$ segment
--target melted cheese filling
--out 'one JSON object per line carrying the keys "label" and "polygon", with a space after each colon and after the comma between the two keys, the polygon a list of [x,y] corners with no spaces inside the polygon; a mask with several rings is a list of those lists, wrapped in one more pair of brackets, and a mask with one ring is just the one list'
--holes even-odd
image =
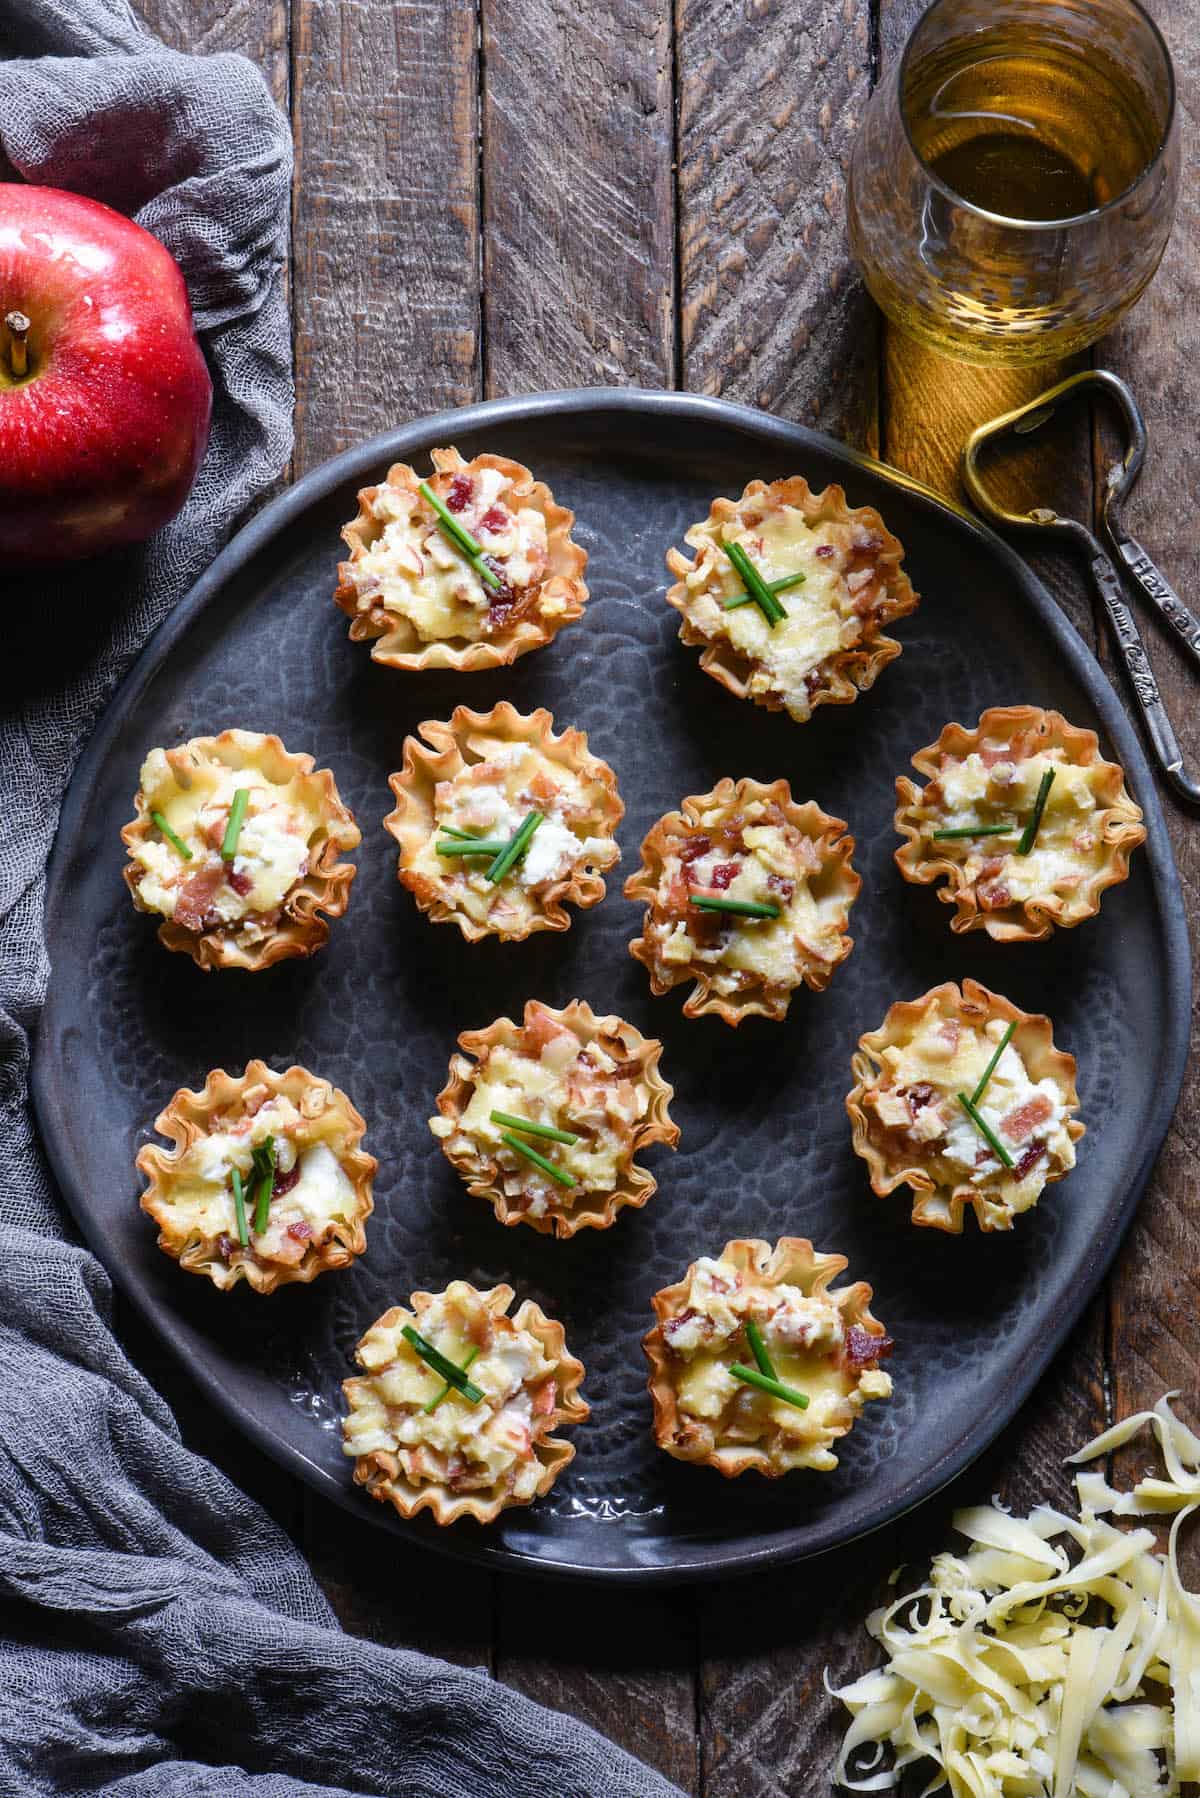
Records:
{"label": "melted cheese filling", "polygon": [[[324,823],[319,805],[307,797],[301,776],[279,785],[251,765],[236,770],[217,760],[202,760],[192,768],[185,787],[160,747],[146,757],[139,780],[148,811],[158,811],[192,854],[188,861],[162,836],[136,843],[130,853],[145,871],[137,885],[142,904],[170,919],[179,915],[186,928],[198,928],[196,920],[203,913],[206,928],[229,925],[276,912],[297,880],[307,871],[310,841]],[[240,788],[250,795],[232,863],[224,863],[219,852],[233,799]]]}
{"label": "melted cheese filling", "polygon": [[[378,1452],[397,1455],[410,1484],[444,1483],[454,1488],[502,1487],[520,1497],[534,1493],[541,1471],[534,1446],[557,1397],[551,1379],[556,1366],[534,1334],[490,1313],[477,1294],[463,1282],[455,1282],[419,1316],[405,1311],[391,1328],[372,1327],[356,1351],[368,1377],[349,1382],[350,1411],[344,1422],[344,1452],[354,1458]],[[461,1368],[473,1348],[479,1351],[468,1369],[468,1379],[484,1393],[483,1401],[474,1405],[454,1390],[429,1414],[422,1408],[441,1392],[445,1382],[424,1363],[401,1332],[405,1323],[413,1325],[435,1349]],[[553,1402],[534,1411],[538,1386]]]}
{"label": "melted cheese filling", "polygon": [[[796,1286],[747,1283],[747,1276],[734,1263],[705,1257],[693,1264],[687,1294],[677,1315],[662,1325],[663,1340],[681,1364],[674,1379],[679,1410],[713,1425],[718,1441],[761,1442],[783,1466],[813,1461],[812,1445],[833,1430],[840,1432],[853,1420],[847,1397],[856,1390],[865,1398],[887,1398],[893,1389],[890,1376],[876,1367],[848,1367],[845,1356],[846,1332],[840,1308],[823,1294],[807,1294]],[[756,1321],[778,1379],[808,1395],[810,1403],[804,1410],[737,1380],[728,1370],[735,1363],[754,1367],[754,1355],[744,1334],[747,1319]],[[833,1465],[832,1457],[815,1464]]]}
{"label": "melted cheese filling", "polygon": [[[418,493],[384,484],[378,490],[371,509],[382,527],[379,537],[354,559],[352,576],[359,590],[359,610],[381,610],[408,621],[423,642],[458,638],[478,641],[498,627],[490,608],[498,596],[442,530],[432,510]],[[487,467],[471,475],[434,475],[429,484],[480,545],[514,593],[544,580],[547,563],[547,528],[541,511],[515,502],[510,481],[503,472]],[[555,602],[547,600],[542,612],[553,612]]]}
{"label": "melted cheese filling", "polygon": [[[840,952],[847,896],[839,889],[827,891],[810,838],[796,844],[782,826],[754,823],[766,809],[760,800],[745,806],[744,852],[720,847],[686,864],[678,853],[665,855],[655,908],[646,932],[663,967],[697,965],[709,970],[713,991],[733,995],[758,981],[767,987],[793,989],[800,983],[806,964],[836,962]],[[689,906],[680,918],[667,910],[669,894],[680,892],[680,882],[691,892],[778,906],[776,919],[705,913]],[[729,821],[729,812],[715,809],[702,815],[699,828],[718,830]],[[713,936],[700,935],[695,920],[717,918]]]}
{"label": "melted cheese filling", "polygon": [[[936,830],[1012,822],[1012,835],[938,840],[930,845],[938,856],[961,863],[990,910],[1053,893],[1070,896],[1102,868],[1107,857],[1103,834],[1097,820],[1096,786],[1107,777],[1101,765],[1076,766],[1050,754],[1035,754],[1023,759],[986,762],[977,750],[962,760],[948,762],[927,790],[921,806],[928,815],[927,838]],[[1015,853],[1025,824],[1032,812],[1043,774],[1051,767],[1055,771],[1033,849],[1025,856]]]}
{"label": "melted cheese filling", "polygon": [[1052,1168],[1073,1168],[1076,1154],[1067,1129],[1070,1113],[1058,1084],[1050,1077],[1034,1082],[1012,1041],[1003,1050],[977,1108],[1016,1166],[1007,1169],[958,1103],[957,1092],[973,1093],[1007,1026],[1004,1019],[993,1019],[980,1029],[956,1019],[943,1019],[934,1001],[906,1044],[887,1046],[880,1056],[887,1074],[863,1099],[891,1137],[899,1134],[904,1154],[914,1156],[940,1186],[997,1190],[1007,1210],[1025,1210],[1036,1201]]}
{"label": "melted cheese filling", "polygon": [[[306,1117],[282,1094],[264,1104],[252,1118],[241,1117],[200,1137],[189,1147],[163,1184],[163,1197],[171,1212],[164,1224],[179,1240],[228,1238],[234,1245],[228,1258],[249,1253],[259,1260],[300,1261],[310,1240],[321,1241],[335,1224],[348,1221],[357,1207],[356,1189],[337,1158],[342,1126],[335,1112],[328,1111],[314,1119]],[[260,1236],[253,1231],[253,1151],[269,1137],[274,1139],[277,1177],[298,1171],[298,1178],[287,1192],[271,1197],[266,1231]],[[249,1250],[240,1249],[231,1176],[235,1167],[242,1176],[250,1238]]]}
{"label": "melted cheese filling", "polygon": [[[1014,1517],[995,1502],[956,1512],[952,1523],[969,1547],[937,1554],[922,1585],[869,1616],[866,1629],[884,1651],[885,1665],[832,1692],[852,1714],[834,1778],[855,1792],[898,1789],[906,1767],[919,1768],[915,1789],[946,1789],[956,1798],[1174,1798],[1200,1781],[1200,1600],[1181,1583],[1177,1550],[1181,1528],[1200,1506],[1200,1440],[1176,1417],[1165,1397],[1151,1411],[1129,1417],[1070,1458],[1077,1464],[1111,1452],[1149,1425],[1159,1440],[1165,1475],[1144,1477],[1131,1492],[1116,1492],[1099,1473],[1076,1475],[1077,1516],[1040,1506],[1026,1518]],[[1166,1554],[1157,1553],[1151,1529],[1121,1529],[1104,1518],[1108,1515],[1175,1515]],[[892,1764],[878,1767],[885,1750]]]}
{"label": "melted cheese filling", "polygon": [[[556,1030],[536,1056],[507,1045],[496,1045],[477,1066],[472,1097],[457,1124],[441,1116],[429,1120],[431,1131],[457,1153],[479,1152],[480,1158],[498,1163],[502,1190],[535,1217],[568,1207],[585,1193],[610,1194],[626,1169],[635,1126],[648,1110],[651,1095],[644,1083],[619,1075],[613,1059],[595,1043],[585,1048],[571,1030]],[[510,1128],[490,1121],[495,1110],[577,1134],[578,1141],[570,1146],[534,1136],[522,1139],[575,1180],[574,1190],[562,1186],[502,1142],[502,1133]]]}
{"label": "melted cheese filling", "polygon": [[[861,526],[828,521],[811,526],[797,508],[776,505],[757,525],[748,527],[736,518],[718,526],[700,525],[686,539],[699,547],[696,569],[685,578],[689,592],[688,615],[708,639],[724,638],[744,657],[756,665],[747,684],[751,694],[776,693],[792,717],[802,721],[811,716],[811,699],[825,662],[861,641],[865,621],[858,608],[862,591],[875,577],[870,567],[847,572],[848,550],[875,548],[877,540]],[[767,583],[803,571],[806,581],[775,596],[788,615],[772,627],[755,603],[726,610],[721,601],[745,590],[743,582],[718,545],[728,541],[739,542]]]}
{"label": "melted cheese filling", "polygon": [[[589,834],[599,824],[594,784],[573,770],[549,759],[532,745],[480,738],[475,743],[483,757],[435,788],[434,827],[428,839],[404,866],[437,882],[448,904],[481,924],[491,917],[530,914],[539,890],[566,879],[580,866],[609,865],[616,859],[613,837]],[[496,885],[485,878],[492,857],[442,857],[436,850],[450,828],[498,841],[509,841],[532,809],[544,813],[524,855]]]}

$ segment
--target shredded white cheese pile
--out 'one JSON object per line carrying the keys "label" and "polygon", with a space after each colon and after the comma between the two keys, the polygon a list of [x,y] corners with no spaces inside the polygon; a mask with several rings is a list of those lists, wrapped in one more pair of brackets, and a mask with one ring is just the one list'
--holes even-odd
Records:
{"label": "shredded white cheese pile", "polygon": [[[905,1767],[927,1761],[935,1769],[921,1796],[946,1789],[959,1798],[1168,1798],[1200,1778],[1200,1600],[1181,1585],[1176,1553],[1180,1528],[1200,1504],[1200,1440],[1170,1410],[1171,1394],[1099,1436],[1071,1459],[1076,1464],[1105,1455],[1151,1425],[1161,1450],[1166,1477],[1145,1477],[1128,1494],[1115,1491],[1098,1471],[1077,1474],[1078,1518],[1042,1506],[1022,1521],[995,1504],[958,1511],[953,1525],[972,1545],[963,1555],[945,1552],[934,1557],[927,1584],[871,1615],[866,1627],[888,1654],[887,1665],[833,1692],[852,1713],[834,1778],[855,1791],[895,1788]],[[1120,1529],[1104,1517],[1175,1513],[1167,1553],[1159,1554],[1150,1528]],[[879,1768],[889,1748],[893,1765]]]}

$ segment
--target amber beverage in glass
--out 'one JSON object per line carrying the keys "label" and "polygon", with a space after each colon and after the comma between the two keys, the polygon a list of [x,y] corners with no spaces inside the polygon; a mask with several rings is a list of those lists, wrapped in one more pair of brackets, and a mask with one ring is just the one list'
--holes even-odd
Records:
{"label": "amber beverage in glass", "polygon": [[1133,305],[1155,271],[1169,237],[1178,186],[1179,157],[1173,68],[1161,34],[1134,0],[936,0],[916,25],[901,58],[873,95],[853,150],[849,196],[849,235],[869,290],[894,324],[938,351],[977,363],[1018,364],[1070,355],[1103,334]]}

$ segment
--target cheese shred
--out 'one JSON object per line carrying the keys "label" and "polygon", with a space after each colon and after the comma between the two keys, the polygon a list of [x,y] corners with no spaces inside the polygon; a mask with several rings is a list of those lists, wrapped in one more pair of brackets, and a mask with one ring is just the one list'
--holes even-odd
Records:
{"label": "cheese shred", "polygon": [[[1176,1557],[1180,1530],[1200,1505],[1200,1440],[1171,1410],[1171,1392],[1152,1409],[1126,1418],[1070,1458],[1077,1465],[1105,1456],[1149,1427],[1158,1441],[1165,1477],[1146,1476],[1129,1493],[1115,1490],[1098,1470],[1076,1474],[1077,1517],[1043,1506],[1021,1520],[994,1504],[957,1511],[953,1526],[971,1544],[965,1552],[935,1555],[925,1585],[871,1614],[866,1628],[888,1657],[884,1666],[840,1688],[827,1687],[852,1713],[835,1771],[836,1782],[857,1792],[895,1789],[907,1767],[926,1762],[932,1773],[921,1797],[946,1789],[956,1798],[1168,1798],[1200,1779],[1200,1599],[1183,1588]],[[1151,1528],[1120,1528],[1106,1518],[1173,1514],[1166,1554],[1158,1552]]]}

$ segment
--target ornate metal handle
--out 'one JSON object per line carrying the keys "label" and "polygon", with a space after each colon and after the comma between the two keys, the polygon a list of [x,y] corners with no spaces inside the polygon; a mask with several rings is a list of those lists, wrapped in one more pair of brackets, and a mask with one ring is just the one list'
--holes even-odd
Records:
{"label": "ornate metal handle", "polygon": [[1200,784],[1192,780],[1183,770],[1183,753],[1164,705],[1138,629],[1123,598],[1120,576],[1108,557],[1102,554],[1091,558],[1091,571],[1098,591],[1104,604],[1114,639],[1121,655],[1132,692],[1140,708],[1153,752],[1164,774],[1179,795],[1194,805],[1200,805]]}

